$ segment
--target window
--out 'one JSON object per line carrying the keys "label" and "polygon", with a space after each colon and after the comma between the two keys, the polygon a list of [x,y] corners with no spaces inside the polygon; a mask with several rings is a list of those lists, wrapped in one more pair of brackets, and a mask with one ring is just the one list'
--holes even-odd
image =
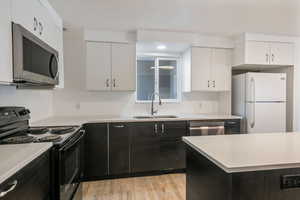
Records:
{"label": "window", "polygon": [[137,101],[150,101],[151,95],[155,92],[159,94],[162,100],[166,102],[174,102],[179,100],[179,95],[178,64],[178,58],[170,58],[150,56],[139,56],[137,59]]}

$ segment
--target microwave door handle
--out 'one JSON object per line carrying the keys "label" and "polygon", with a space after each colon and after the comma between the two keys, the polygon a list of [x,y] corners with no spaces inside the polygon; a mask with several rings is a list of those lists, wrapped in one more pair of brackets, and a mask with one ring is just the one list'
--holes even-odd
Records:
{"label": "microwave door handle", "polygon": [[70,149],[71,148],[76,144],[84,137],[85,133],[85,131],[83,130],[79,131],[81,132],[81,136],[71,143],[68,144],[61,149],[61,151],[66,151]]}

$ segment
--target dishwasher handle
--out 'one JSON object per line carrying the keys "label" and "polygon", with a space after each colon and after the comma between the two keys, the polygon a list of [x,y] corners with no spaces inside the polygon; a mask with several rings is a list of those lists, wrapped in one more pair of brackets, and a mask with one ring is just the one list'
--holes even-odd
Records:
{"label": "dishwasher handle", "polygon": [[189,130],[208,130],[219,129],[217,130],[221,129],[225,129],[225,127],[223,126],[203,126],[199,127],[190,127]]}

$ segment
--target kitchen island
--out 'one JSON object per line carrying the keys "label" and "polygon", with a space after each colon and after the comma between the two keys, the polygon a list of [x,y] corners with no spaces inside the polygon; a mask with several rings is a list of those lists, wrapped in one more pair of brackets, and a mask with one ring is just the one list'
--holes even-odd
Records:
{"label": "kitchen island", "polygon": [[293,200],[300,199],[300,133],[272,133],[270,134],[250,134],[232,135],[212,136],[186,137],[182,138],[186,145],[187,163],[186,174],[187,172],[187,200],[196,200],[200,199],[209,200]]}

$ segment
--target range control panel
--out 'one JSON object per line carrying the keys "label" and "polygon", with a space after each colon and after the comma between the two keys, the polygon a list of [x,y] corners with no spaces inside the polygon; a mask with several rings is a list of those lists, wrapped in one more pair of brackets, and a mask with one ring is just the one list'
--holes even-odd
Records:
{"label": "range control panel", "polygon": [[294,175],[283,175],[281,178],[281,189],[298,188],[300,188],[300,174],[296,174]]}

